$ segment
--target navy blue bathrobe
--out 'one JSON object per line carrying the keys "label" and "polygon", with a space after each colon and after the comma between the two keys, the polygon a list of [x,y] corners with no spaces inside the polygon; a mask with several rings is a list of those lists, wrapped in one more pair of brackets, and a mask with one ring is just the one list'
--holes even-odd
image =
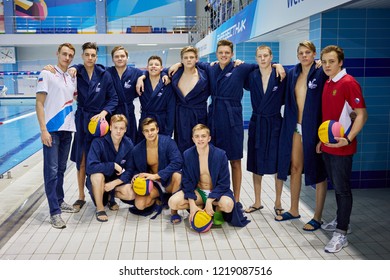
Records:
{"label": "navy blue bathrobe", "polygon": [[141,70],[128,66],[120,78],[114,66],[107,68],[110,73],[113,81],[114,86],[118,96],[118,104],[117,108],[113,114],[122,114],[126,116],[128,123],[126,134],[135,144],[135,140],[136,142],[137,126],[136,119],[134,111],[135,111],[134,102],[133,104],[134,99],[138,97],[136,90],[136,86],[137,80],[143,73]]}
{"label": "navy blue bathrobe", "polygon": [[243,89],[245,81],[250,72],[257,68],[252,64],[243,64],[235,68],[231,61],[223,70],[218,64],[211,66],[207,63],[198,62],[200,68],[205,69],[209,77],[211,94],[211,104],[209,105],[208,122],[211,133],[211,140],[214,145],[226,151],[228,160],[237,160],[243,158],[243,140],[244,136],[242,106]]}
{"label": "navy blue bathrobe", "polygon": [[[183,161],[182,156],[174,140],[167,136],[159,134],[158,137],[158,174],[161,178],[161,182],[163,187],[167,187],[170,183],[171,177],[174,172],[180,172],[182,167]],[[147,164],[147,159],[146,140],[144,139],[139,143],[135,146],[132,152],[132,170],[134,175],[141,173],[151,173]]]}
{"label": "navy blue bathrobe", "polygon": [[250,73],[244,88],[250,91],[252,109],[252,113],[249,124],[248,135],[247,170],[259,175],[270,174],[275,174],[277,171],[277,166],[279,142],[279,138],[282,124],[282,119],[280,111],[285,99],[286,78],[281,82],[279,77],[276,77],[276,70],[272,69],[266,90],[264,93],[261,72],[257,69]]}
{"label": "navy blue bathrobe", "polygon": [[144,137],[142,133],[142,129],[141,125],[143,120],[148,117],[154,118],[157,122],[159,127],[159,133],[164,135],[171,136],[173,132],[174,128],[176,99],[173,92],[172,88],[170,84],[166,86],[162,81],[160,76],[160,80],[155,89],[153,90],[149,77],[149,73],[145,73],[146,77],[144,81],[144,91],[140,97],[141,110],[141,114],[139,122],[137,138],[137,143],[139,143]]}
{"label": "navy blue bathrobe", "polygon": [[184,71],[183,67],[179,69],[172,78],[172,87],[176,95],[176,114],[174,138],[178,146],[179,150],[183,153],[185,150],[194,145],[192,138],[192,128],[199,123],[207,125],[207,100],[210,94],[208,77],[205,71],[197,67],[199,78],[199,80],[193,89],[184,97],[178,86],[179,81]]}
{"label": "navy blue bathrobe", "polygon": [[88,132],[88,124],[90,120],[94,115],[98,114],[103,110],[108,112],[107,120],[116,109],[118,102],[118,98],[114,88],[111,76],[102,65],[96,64],[94,68],[93,74],[90,81],[87,71],[84,66],[79,67],[77,74],[77,109],[75,114],[76,130],[72,147],[71,156],[72,161],[76,162],[77,169],[79,169],[83,152],[87,158],[87,156],[92,141],[94,137]]}
{"label": "navy blue bathrobe", "polygon": [[[225,151],[210,144],[209,149],[208,165],[210,174],[212,181],[213,188],[208,197],[218,200],[223,196],[228,196],[235,202],[232,190],[230,188],[230,177],[228,161]],[[200,181],[200,172],[199,155],[195,145],[185,151],[183,155],[184,161],[181,188],[183,190],[185,199],[192,199],[196,200],[196,196],[195,191],[199,181]],[[242,209],[235,203],[232,213],[228,215],[224,215],[225,220],[226,220],[234,226],[244,227],[251,221],[244,217]]]}
{"label": "navy blue bathrobe", "polygon": [[[316,146],[319,141],[318,134],[318,129],[322,120],[322,93],[324,84],[327,78],[322,68],[316,69],[314,63],[309,72],[307,79],[307,92],[304,106],[302,124],[302,140],[304,159],[304,163],[305,185],[312,185],[321,182],[326,179],[326,174],[321,155],[316,153]],[[298,117],[298,109],[295,94],[295,87],[299,76],[302,71],[302,67],[300,63],[288,72],[287,89],[286,94],[284,115],[279,146],[278,169],[278,179],[286,180],[290,172],[293,133],[294,135]]]}
{"label": "navy blue bathrobe", "polygon": [[[117,178],[121,180],[125,184],[129,184],[133,174],[131,167],[131,154],[134,147],[133,143],[130,138],[124,135],[117,152],[115,149],[110,133],[100,138],[95,138],[92,142],[87,158],[86,167],[86,172],[88,176],[87,181],[87,187],[92,195],[92,191],[89,176],[92,174],[101,173],[105,176],[107,181],[111,181]],[[125,170],[122,174],[118,176],[115,169],[115,162]]]}

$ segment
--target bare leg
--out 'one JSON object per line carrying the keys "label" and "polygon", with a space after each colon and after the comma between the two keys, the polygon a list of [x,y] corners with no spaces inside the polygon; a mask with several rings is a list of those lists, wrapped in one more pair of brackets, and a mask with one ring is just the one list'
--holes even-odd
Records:
{"label": "bare leg", "polygon": [[131,184],[124,184],[126,185],[122,185],[115,187],[115,197],[119,198],[120,199],[129,201],[135,199],[135,194],[131,186]]}
{"label": "bare leg", "polygon": [[232,212],[234,207],[234,202],[230,197],[226,196],[221,196],[220,200],[218,201],[218,205],[219,211],[223,212],[228,213]]}
{"label": "bare leg", "polygon": [[240,198],[240,193],[242,180],[242,176],[241,159],[237,160],[231,160],[230,162],[232,171],[232,175],[233,191],[236,202],[239,202]]}
{"label": "bare leg", "polygon": [[[298,133],[294,133],[293,138],[292,152],[291,161],[291,166],[290,187],[291,205],[289,211],[291,215],[295,216],[299,216],[299,200],[301,188],[302,181],[303,163],[303,149],[301,137]],[[276,219],[278,220],[282,220],[282,216],[277,216]]]}
{"label": "bare leg", "polygon": [[253,210],[257,209],[261,207],[261,188],[262,176],[254,173],[252,173],[253,177],[253,181],[255,197],[255,201],[253,205],[245,210],[245,212],[249,213],[255,211]]}
{"label": "bare leg", "polygon": [[[92,190],[96,206],[96,212],[103,211],[104,211],[103,199],[105,180],[104,175],[100,173],[96,173],[91,175]],[[101,215],[103,216],[99,216],[99,219],[104,220],[108,220],[107,216]]]}
{"label": "bare leg", "polygon": [[275,205],[274,203],[275,210],[275,212],[276,210],[278,215],[282,214],[283,210],[282,209],[281,198],[283,187],[283,181],[279,179],[277,179],[277,174],[275,174]]}
{"label": "bare leg", "polygon": [[[180,189],[181,179],[181,174],[176,172],[172,174],[172,177],[170,185],[166,188],[166,191],[169,193],[175,193]],[[178,213],[178,212],[177,208],[176,210],[171,208],[171,215],[174,215]],[[172,222],[174,223],[177,222],[180,222],[176,220]]]}
{"label": "bare leg", "polygon": [[[325,202],[327,191],[327,182],[326,180],[317,184],[316,185],[316,204],[315,211],[313,219],[320,223],[321,223],[322,218],[322,214]],[[312,230],[313,228],[314,227],[308,224],[305,224],[303,228],[307,230]]]}
{"label": "bare leg", "polygon": [[74,204],[73,205],[74,208],[76,212],[79,212],[85,203],[85,194],[84,190],[86,177],[85,158],[85,153],[83,153],[80,164],[80,168],[81,169],[77,170],[77,177],[78,189],[79,193],[78,198]]}

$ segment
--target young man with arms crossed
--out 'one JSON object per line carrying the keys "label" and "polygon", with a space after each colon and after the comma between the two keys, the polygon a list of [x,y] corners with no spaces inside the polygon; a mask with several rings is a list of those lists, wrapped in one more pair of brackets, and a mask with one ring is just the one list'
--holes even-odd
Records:
{"label": "young man with arms crossed", "polygon": [[67,204],[64,200],[63,182],[69,154],[72,138],[72,133],[76,131],[74,116],[72,108],[73,99],[77,89],[77,84],[76,79],[71,77],[67,72],[68,67],[74,58],[75,52],[75,48],[69,43],[63,43],[58,48],[57,55],[58,61],[56,67],[54,65],[55,73],[43,70],[38,78],[36,101],[36,108],[37,116],[41,132],[41,139],[43,146],[44,176],[45,192],[48,200],[50,212],[50,221],[53,227],[60,229],[65,228],[66,224],[61,217],[61,212],[67,212],[72,213],[76,211],[72,206]]}
{"label": "young man with arms crossed", "polygon": [[[170,194],[174,193],[179,189],[181,180],[181,171],[183,160],[180,152],[177,147],[175,141],[168,136],[159,134],[159,128],[156,120],[152,118],[145,118],[141,124],[142,131],[145,138],[134,147],[132,154],[132,164],[131,168],[134,175],[131,183],[133,184],[136,177],[140,177],[144,179],[153,180],[154,186],[150,194],[144,196],[135,194],[134,206],[129,209],[130,213],[146,216],[151,214],[156,211],[156,215],[152,217],[154,219],[157,215],[161,213],[163,207],[167,205],[167,201]],[[181,221],[180,216],[177,215],[177,211],[171,211],[171,222],[176,223]]]}
{"label": "young man with arms crossed", "polygon": [[209,143],[211,139],[209,128],[202,124],[197,124],[192,130],[192,138],[195,145],[184,152],[184,160],[181,191],[175,193],[169,200],[169,205],[172,210],[179,210],[190,209],[190,221],[197,210],[206,211],[210,216],[214,216],[214,224],[218,225],[226,221],[234,226],[243,227],[247,225],[250,221],[243,215],[241,208],[237,206],[232,192],[230,188],[230,179],[228,162],[225,151],[218,148]]}
{"label": "young man with arms crossed", "polygon": [[[321,53],[321,59],[324,71],[329,78],[324,87],[322,97],[322,121],[333,120],[339,120],[342,114],[348,117],[351,110],[355,112],[356,116],[351,125],[349,133],[344,137],[339,138],[335,137],[337,143],[317,144],[317,152],[322,153],[322,157],[324,161],[328,177],[335,190],[336,201],[337,205],[337,216],[334,222],[336,223],[333,237],[325,247],[325,252],[330,253],[336,253],[348,245],[347,234],[352,208],[352,196],[350,178],[351,179],[353,155],[357,150],[357,144],[356,137],[362,129],[368,118],[365,103],[359,83],[342,68],[344,60],[344,52],[340,47],[332,45],[324,48]],[[350,128],[344,127],[347,132]]]}
{"label": "young man with arms crossed", "polygon": [[93,140],[88,154],[86,170],[88,175],[87,180],[87,187],[96,206],[96,219],[101,222],[108,222],[108,217],[104,207],[108,204],[109,194],[111,190],[115,189],[115,196],[121,199],[130,200],[135,199],[131,196],[130,189],[130,180],[132,175],[131,168],[131,153],[134,147],[132,140],[125,135],[128,125],[126,117],[120,114],[116,114],[111,117],[110,124],[110,133],[104,136]]}

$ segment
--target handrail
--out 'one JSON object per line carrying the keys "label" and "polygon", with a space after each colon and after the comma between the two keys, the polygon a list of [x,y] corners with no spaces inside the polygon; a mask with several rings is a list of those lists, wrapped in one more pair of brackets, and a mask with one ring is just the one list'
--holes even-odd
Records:
{"label": "handrail", "polygon": [[[90,17],[70,16],[47,16],[45,20],[23,16],[13,16],[11,21],[15,24],[13,29],[14,33],[35,33],[40,30],[49,31],[48,33],[75,33],[73,32],[67,32],[65,30],[76,29],[78,33],[97,33],[97,20],[95,16]],[[106,17],[106,23],[107,33],[126,33],[128,27],[135,26],[139,26],[164,27],[169,32],[175,32],[175,28],[187,32],[190,30],[197,31],[194,27],[197,25],[197,21],[201,17],[191,16],[166,16],[156,17],[134,16],[127,17]]]}

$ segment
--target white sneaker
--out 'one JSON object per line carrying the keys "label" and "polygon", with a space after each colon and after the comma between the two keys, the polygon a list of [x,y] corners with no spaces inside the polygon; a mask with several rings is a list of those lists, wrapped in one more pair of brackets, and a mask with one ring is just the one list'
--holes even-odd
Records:
{"label": "white sneaker", "polygon": [[61,215],[59,214],[55,214],[57,215],[52,215],[50,218],[50,222],[54,228],[61,229],[66,228],[66,224],[65,223],[61,217]]}
{"label": "white sneaker", "polygon": [[334,232],[333,235],[332,239],[329,242],[324,248],[325,252],[330,253],[336,253],[340,251],[341,251],[341,249],[347,246],[348,246],[348,241],[346,235],[344,235],[338,232]]}
{"label": "white sneaker", "polygon": [[68,204],[64,201],[63,201],[60,206],[61,211],[67,213],[76,213],[77,211],[73,206]]}
{"label": "white sneaker", "polygon": [[[337,216],[336,218],[331,221],[332,222],[322,224],[321,226],[321,230],[322,229],[326,231],[333,232],[336,230],[337,224]],[[353,231],[351,231],[351,227],[349,224],[348,227],[347,234],[349,234]]]}

